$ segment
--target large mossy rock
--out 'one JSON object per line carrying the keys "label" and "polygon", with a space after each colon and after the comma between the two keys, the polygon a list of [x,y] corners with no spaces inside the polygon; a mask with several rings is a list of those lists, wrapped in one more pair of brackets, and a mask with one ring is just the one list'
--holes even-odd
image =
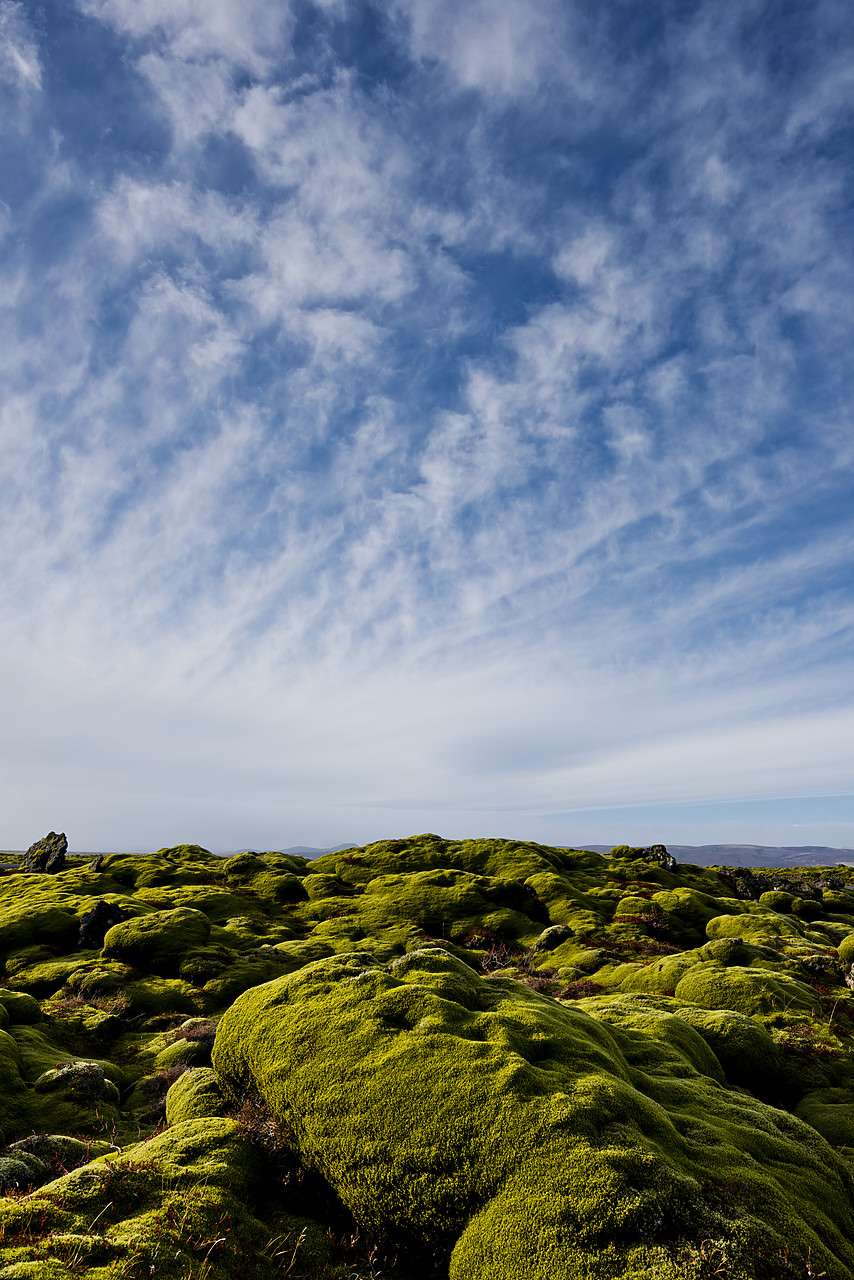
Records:
{"label": "large mossy rock", "polygon": [[45,903],[42,894],[28,892],[29,887],[24,880],[23,891],[16,894],[12,900],[8,894],[0,910],[0,953],[16,951],[35,943],[44,943],[55,946],[72,946],[79,929],[78,917],[63,903]]}
{"label": "large mossy rock", "polygon": [[108,958],[121,961],[139,970],[166,976],[177,972],[184,957],[191,950],[205,946],[210,936],[211,926],[205,913],[192,908],[179,907],[171,910],[155,911],[122,922],[109,929],[104,937],[103,954]]}
{"label": "large mossy rock", "polygon": [[[161,1280],[233,1280],[236,1275],[268,1280],[284,1275],[344,1280],[345,1271],[330,1266],[329,1243],[320,1224],[279,1211],[274,1219],[262,1221],[254,1216],[251,1203],[260,1188],[257,1156],[232,1119],[205,1117],[181,1122],[151,1140],[95,1160],[47,1184],[24,1199],[0,1199],[0,1276],[13,1280],[72,1280],[83,1273],[92,1280],[129,1280],[156,1275]],[[0,1179],[16,1189],[35,1179],[31,1161],[19,1150],[0,1167]],[[293,1263],[286,1272],[276,1253],[284,1249],[285,1262]]]}
{"label": "large mossy rock", "polygon": [[56,833],[52,831],[29,847],[22,860],[22,867],[25,871],[46,874],[57,874],[64,869],[68,845],[65,833]]}
{"label": "large mossy rock", "polygon": [[223,1096],[215,1074],[211,1068],[203,1067],[192,1067],[181,1075],[169,1089],[166,1098],[166,1119],[170,1125],[192,1119],[221,1116],[226,1108],[226,1101]]}
{"label": "large mossy rock", "polygon": [[854,1276],[854,1184],[847,1165],[808,1124],[721,1084],[724,1074],[710,1047],[713,1037],[639,995],[614,1020],[550,1000],[508,980],[486,980],[442,949],[428,948],[381,966],[364,952],[334,956],[246,993],[225,1013],[218,1027],[212,1062],[222,1089],[236,1100],[257,1089],[290,1135],[304,1161],[324,1175],[360,1221],[379,1231],[404,1231],[451,1249],[450,1280],[603,1280],[698,1275],[708,1241],[723,1241],[728,1276],[758,1277],[770,1257],[801,1258],[841,1280]]}

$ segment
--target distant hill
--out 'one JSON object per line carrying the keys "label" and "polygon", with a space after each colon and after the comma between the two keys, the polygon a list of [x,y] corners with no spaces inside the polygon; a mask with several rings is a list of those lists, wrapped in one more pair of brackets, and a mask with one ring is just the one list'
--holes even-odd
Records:
{"label": "distant hill", "polygon": [[[835,865],[839,863],[854,863],[854,849],[810,845],[802,846],[768,846],[753,844],[711,844],[699,846],[688,846],[672,844],[667,846],[669,852],[680,862],[687,862],[705,866],[714,865],[725,865],[737,867],[783,867]],[[583,847],[605,854],[610,853],[610,845],[590,844]]]}

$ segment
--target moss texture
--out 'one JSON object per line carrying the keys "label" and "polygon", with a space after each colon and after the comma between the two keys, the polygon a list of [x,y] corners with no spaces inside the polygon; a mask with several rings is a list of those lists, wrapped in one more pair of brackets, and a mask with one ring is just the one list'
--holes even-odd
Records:
{"label": "moss texture", "polygon": [[[854,1280],[851,1171],[854,1167],[854,994],[847,984],[854,959],[854,877],[848,867],[763,874],[646,862],[643,849],[622,846],[612,857],[510,840],[447,841],[431,834],[306,859],[252,851],[222,861],[196,845],[174,846],[147,857],[69,858],[57,874],[17,872],[0,878],[0,1252],[0,1280],[22,1276],[250,1275],[444,1277],[459,1280],[609,1280],[612,1276],[785,1279],[827,1273],[828,1280]],[[99,941],[79,928],[99,902],[121,919]]]}

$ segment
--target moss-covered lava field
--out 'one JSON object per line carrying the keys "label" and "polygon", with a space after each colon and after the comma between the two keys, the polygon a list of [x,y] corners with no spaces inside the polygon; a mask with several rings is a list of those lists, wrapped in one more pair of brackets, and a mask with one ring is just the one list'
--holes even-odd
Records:
{"label": "moss-covered lava field", "polygon": [[0,1280],[273,1279],[360,1280],[664,1280],[854,1278],[854,870],[842,867],[763,873],[677,864],[657,850],[618,848],[610,856],[503,840],[449,841],[427,834],[306,859],[271,852],[221,859],[194,845],[143,856],[69,857],[59,871],[30,871],[14,860],[0,878]]}

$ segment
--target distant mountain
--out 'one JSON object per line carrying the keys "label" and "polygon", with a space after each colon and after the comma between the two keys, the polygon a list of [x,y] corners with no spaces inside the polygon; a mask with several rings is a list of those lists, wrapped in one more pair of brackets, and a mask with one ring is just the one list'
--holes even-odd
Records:
{"label": "distant mountain", "polygon": [[[854,849],[810,845],[802,846],[768,846],[752,844],[711,844],[699,846],[686,846],[673,844],[667,846],[669,852],[680,862],[688,862],[706,866],[713,865],[724,865],[738,867],[783,867],[836,865],[840,863],[854,863]],[[611,846],[590,844],[583,847],[605,854],[609,853]]]}
{"label": "distant mountain", "polygon": [[[325,848],[299,845],[286,847],[276,851],[284,854],[300,856],[312,860],[326,854],[354,847],[352,842],[331,847]],[[217,857],[229,857],[248,851],[246,845],[238,849],[227,851],[214,851]],[[262,853],[267,851],[260,848],[254,852]]]}
{"label": "distant mountain", "polygon": [[354,847],[354,844],[351,842],[346,844],[342,844],[329,848],[318,848],[306,846],[297,846],[289,847],[281,851],[286,854],[298,855],[311,859],[330,853]]}

